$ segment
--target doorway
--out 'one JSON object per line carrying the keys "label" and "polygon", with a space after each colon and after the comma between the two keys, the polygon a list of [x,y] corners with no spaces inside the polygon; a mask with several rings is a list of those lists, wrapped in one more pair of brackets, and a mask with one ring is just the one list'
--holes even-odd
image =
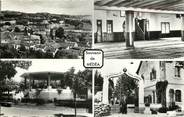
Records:
{"label": "doorway", "polygon": [[96,38],[95,43],[102,42],[102,20],[97,20],[97,27]]}
{"label": "doorway", "polygon": [[113,41],[113,21],[111,20],[107,20],[107,41]]}
{"label": "doorway", "polygon": [[135,40],[149,40],[150,39],[149,32],[149,20],[145,19],[140,19],[136,18],[135,21]]}

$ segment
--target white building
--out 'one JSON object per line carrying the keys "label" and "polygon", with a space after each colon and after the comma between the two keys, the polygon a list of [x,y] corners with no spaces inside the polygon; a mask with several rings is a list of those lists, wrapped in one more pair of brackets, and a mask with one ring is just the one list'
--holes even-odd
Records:
{"label": "white building", "polygon": [[144,80],[144,93],[145,103],[155,104],[159,104],[161,103],[161,99],[158,99],[159,97],[158,87],[155,85],[158,85],[159,82],[167,81],[168,83],[166,86],[165,94],[166,102],[165,102],[167,107],[174,103],[182,108],[183,111],[184,107],[184,78],[183,80],[184,73],[184,69],[182,65],[178,62],[174,61],[160,61],[162,62],[156,61],[143,61],[145,62],[141,62],[137,72],[139,76],[140,74]]}

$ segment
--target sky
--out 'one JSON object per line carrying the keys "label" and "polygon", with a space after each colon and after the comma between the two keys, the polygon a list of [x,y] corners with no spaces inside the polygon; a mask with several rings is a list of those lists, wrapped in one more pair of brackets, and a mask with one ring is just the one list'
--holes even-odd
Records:
{"label": "sky", "polygon": [[14,76],[13,80],[18,81],[16,82],[20,82],[22,78],[20,77],[23,73],[34,72],[48,71],[53,72],[64,72],[68,71],[71,67],[74,67],[75,69],[75,73],[76,73],[80,70],[85,70],[85,68],[83,66],[83,61],[79,59],[80,60],[69,60],[65,59],[59,60],[59,59],[54,60],[42,59],[35,59],[31,60],[32,62],[32,66],[30,66],[28,70],[25,70],[20,68],[16,68],[17,72],[18,73]]}
{"label": "sky", "polygon": [[[104,78],[109,75],[121,73],[119,72],[123,72],[123,69],[126,68],[128,73],[133,74],[131,75],[135,75],[137,70],[140,63],[140,61],[138,60],[127,60],[115,59],[109,60],[105,59],[104,64],[104,66],[100,69],[98,70]],[[116,78],[113,80],[115,84],[116,84],[116,83],[118,79],[119,78]]]}
{"label": "sky", "polygon": [[104,62],[104,66],[100,69],[98,70],[101,72],[102,76],[105,76],[118,73],[123,72],[123,69],[126,68],[129,73],[134,74],[135,74],[140,63],[140,61],[138,60],[121,60],[119,59],[115,60],[117,59],[107,60],[107,58]]}
{"label": "sky", "polygon": [[2,2],[2,10],[8,10],[19,11],[28,13],[45,12],[57,14],[61,14],[76,15],[91,15],[93,7],[92,8],[93,3],[91,2],[94,0],[1,0]]}

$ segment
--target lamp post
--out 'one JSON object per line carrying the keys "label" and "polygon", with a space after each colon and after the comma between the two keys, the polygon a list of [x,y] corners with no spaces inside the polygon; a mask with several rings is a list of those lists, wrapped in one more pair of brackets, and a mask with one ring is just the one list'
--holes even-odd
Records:
{"label": "lamp post", "polygon": [[77,84],[77,79],[75,75],[74,76],[74,83],[73,81],[74,89],[74,99],[75,111],[75,117],[77,116],[77,110],[76,97]]}

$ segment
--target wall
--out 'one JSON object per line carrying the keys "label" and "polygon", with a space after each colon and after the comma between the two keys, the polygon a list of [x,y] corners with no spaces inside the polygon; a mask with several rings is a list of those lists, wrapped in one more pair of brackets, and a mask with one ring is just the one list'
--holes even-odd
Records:
{"label": "wall", "polygon": [[[106,34],[107,35],[106,31],[107,33],[107,20],[113,20],[113,39],[111,40],[110,41],[123,41],[125,40],[123,34],[123,22],[125,21],[125,17],[124,16],[120,16],[121,12],[122,11],[117,11],[101,10],[95,10],[94,21],[94,32],[96,36],[97,28],[97,22],[95,21],[100,20],[102,20],[102,29],[103,37],[102,35],[103,41],[109,41],[107,38]],[[124,15],[124,12],[123,13]]]}
{"label": "wall", "polygon": [[[169,14],[153,13],[141,13],[135,12],[134,16],[137,17],[139,17],[143,19],[148,19],[149,21],[149,31],[161,31],[161,22],[169,22],[170,24],[170,30],[181,30],[181,26],[182,20],[180,18],[176,18],[176,14]],[[96,25],[96,21],[97,19],[101,19],[102,21],[102,28],[103,32],[106,32],[106,20],[113,20],[113,31],[115,32],[119,32],[123,31],[122,25],[125,20],[125,16],[123,17],[120,16],[120,11],[96,10],[95,9],[95,14],[94,19],[95,19],[94,23],[95,27],[94,26],[94,31],[95,33],[97,29]],[[123,10],[122,12],[124,12]]]}
{"label": "wall", "polygon": [[[153,39],[157,39],[165,37],[180,37],[181,35],[181,24],[182,20],[180,18],[176,18],[176,14],[171,14],[153,13],[143,13],[135,12],[134,15],[134,17],[140,17],[138,18],[148,19],[149,21],[149,27],[148,31],[150,32],[150,38],[146,40]],[[125,17],[120,16],[121,12],[121,11],[116,11],[104,10],[95,10],[94,21],[94,30],[95,34],[97,30],[96,21],[97,19],[102,20],[102,32],[105,33],[107,29],[106,26],[106,20],[113,20],[113,32],[117,35],[121,35],[115,37],[117,38],[123,38],[123,34],[119,34],[123,32],[123,27],[122,27],[124,20],[125,22]],[[161,22],[169,22],[170,24],[170,34],[161,34]],[[123,16],[125,16],[124,11],[122,11],[123,12]],[[121,41],[124,41],[124,39],[121,39]],[[120,39],[116,39],[118,40]]]}
{"label": "wall", "polygon": [[184,73],[184,69],[182,68],[181,67],[181,72],[180,76],[182,77],[175,77],[175,63],[177,62],[169,62],[171,63],[166,63],[166,77],[169,82],[169,83],[176,84],[184,84],[184,77],[183,79]]}
{"label": "wall", "polygon": [[[140,69],[139,74],[139,75],[143,75],[144,79],[144,83],[145,87],[144,85],[145,88],[148,87],[152,86],[156,84],[156,82],[160,80],[160,72],[159,68],[160,70],[159,66],[159,62],[157,61],[144,61],[144,63],[143,61]],[[153,67],[156,71],[156,80],[154,80],[150,81],[150,73],[152,70]]]}
{"label": "wall", "polygon": [[102,10],[95,10],[94,21],[94,32],[98,31],[97,30],[96,21],[99,20],[97,19],[102,20],[102,32],[107,32],[107,27],[106,29],[107,22],[105,21],[109,20],[113,20],[113,32],[121,32],[123,31],[123,27],[122,27],[124,20],[125,22],[125,17],[121,17],[120,14],[121,12],[120,11],[116,11]]}
{"label": "wall", "polygon": [[[169,89],[174,89],[176,91],[177,90],[181,90],[181,102],[176,102],[176,105],[178,105],[183,108],[181,109],[184,110],[184,94],[183,96],[184,92],[184,85],[177,84],[179,85],[168,84],[166,92],[166,98],[167,106],[169,106],[170,99],[169,98]],[[174,98],[175,98],[175,97],[174,96]]]}
{"label": "wall", "polygon": [[180,90],[181,90],[181,98],[182,102],[178,102],[175,104],[182,106],[183,111],[184,109],[184,94],[183,96],[184,92],[184,77],[183,79],[184,73],[184,69],[182,68],[181,67],[181,72],[180,76],[182,77],[176,77],[175,74],[175,63],[177,62],[169,62],[171,63],[167,63],[166,66],[166,77],[169,83],[167,88],[167,92],[166,97],[167,97],[166,99],[168,103],[169,101],[169,89]]}
{"label": "wall", "polygon": [[[159,78],[161,78],[160,74],[161,76],[160,67],[160,62],[158,61],[145,61],[143,62],[142,63],[140,69],[138,73],[138,75],[143,76],[144,80],[144,97],[151,95],[152,97],[152,103],[153,101],[153,91],[156,91],[156,85],[157,81],[158,81],[162,80]],[[154,67],[155,71],[156,69],[156,79],[152,80],[150,80],[150,73]],[[155,102],[157,102],[156,95],[155,96]]]}

